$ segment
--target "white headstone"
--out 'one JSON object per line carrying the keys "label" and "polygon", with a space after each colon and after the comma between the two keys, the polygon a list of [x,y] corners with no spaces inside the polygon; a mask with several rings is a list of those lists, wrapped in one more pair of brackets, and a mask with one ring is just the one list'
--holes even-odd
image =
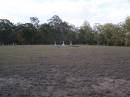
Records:
{"label": "white headstone", "polygon": [[56,41],[54,43],[55,46],[57,46]]}
{"label": "white headstone", "polygon": [[64,41],[63,41],[61,46],[65,46],[65,45]]}
{"label": "white headstone", "polygon": [[70,46],[72,46],[72,41],[70,41]]}

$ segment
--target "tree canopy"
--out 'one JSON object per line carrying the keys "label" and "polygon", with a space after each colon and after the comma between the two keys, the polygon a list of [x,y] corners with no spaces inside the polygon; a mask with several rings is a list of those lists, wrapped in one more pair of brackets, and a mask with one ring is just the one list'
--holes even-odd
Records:
{"label": "tree canopy", "polygon": [[17,44],[21,45],[32,44],[54,44],[54,42],[61,43],[63,40],[66,43],[72,42],[74,44],[90,44],[101,45],[126,46],[130,46],[130,17],[127,17],[124,21],[124,22],[117,24],[107,23],[102,25],[98,23],[96,23],[93,27],[86,21],[78,28],[73,25],[68,23],[68,22],[62,20],[58,15],[54,15],[50,19],[49,18],[47,23],[39,24],[40,20],[36,17],[30,17],[30,23],[18,24],[19,25],[14,24],[8,20],[6,19],[0,19],[0,45],[5,44],[5,45],[10,44]]}

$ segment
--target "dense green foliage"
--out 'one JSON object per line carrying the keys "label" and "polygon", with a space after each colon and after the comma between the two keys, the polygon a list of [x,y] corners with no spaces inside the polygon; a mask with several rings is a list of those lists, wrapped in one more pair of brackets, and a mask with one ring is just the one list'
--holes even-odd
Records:
{"label": "dense green foliage", "polygon": [[47,23],[41,24],[39,24],[39,21],[37,17],[30,17],[31,23],[19,24],[16,25],[10,22],[9,20],[5,19],[0,19],[0,44],[8,45],[11,44],[25,44],[23,45],[30,44],[54,44],[55,42],[59,44],[61,44],[63,40],[67,44],[69,44],[71,42],[74,44],[85,44],[104,45],[125,46],[130,46],[130,17],[127,17],[125,21],[125,22],[118,24],[107,23],[102,25],[100,24],[95,24],[92,28],[88,22],[84,22],[84,24],[79,28],[75,27],[75,26],[68,23],[62,20],[59,16],[55,15],[50,19],[49,19]]}

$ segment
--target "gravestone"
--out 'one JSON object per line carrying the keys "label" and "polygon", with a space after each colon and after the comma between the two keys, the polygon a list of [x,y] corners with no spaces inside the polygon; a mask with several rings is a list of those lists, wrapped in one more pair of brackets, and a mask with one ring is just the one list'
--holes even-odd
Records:
{"label": "gravestone", "polygon": [[64,41],[63,41],[61,46],[65,46],[65,45]]}

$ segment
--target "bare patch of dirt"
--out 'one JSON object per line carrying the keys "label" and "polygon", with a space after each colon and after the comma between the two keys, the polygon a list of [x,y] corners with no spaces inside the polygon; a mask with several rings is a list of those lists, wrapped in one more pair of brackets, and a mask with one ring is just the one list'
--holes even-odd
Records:
{"label": "bare patch of dirt", "polygon": [[130,48],[116,47],[89,46],[71,47],[63,47],[59,48],[52,46],[17,46],[11,47],[0,47],[0,97],[130,97]]}

